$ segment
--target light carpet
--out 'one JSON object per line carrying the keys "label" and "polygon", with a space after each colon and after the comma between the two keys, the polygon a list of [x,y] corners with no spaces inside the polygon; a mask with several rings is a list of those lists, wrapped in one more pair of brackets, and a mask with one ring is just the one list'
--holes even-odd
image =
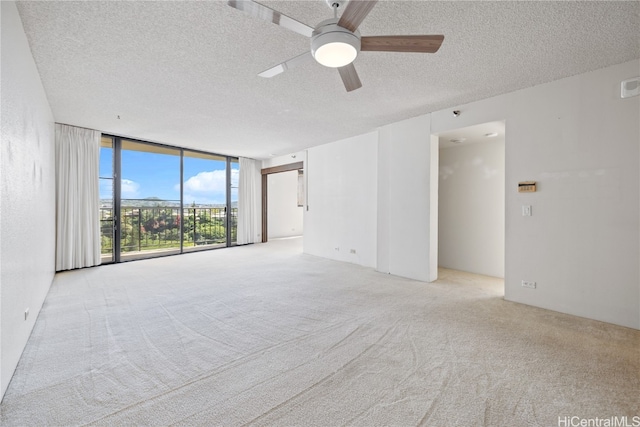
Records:
{"label": "light carpet", "polygon": [[371,269],[301,254],[301,239],[289,239],[254,245],[78,270],[57,275],[0,409],[2,425],[147,425],[414,426],[556,426],[563,417],[597,418],[640,415],[640,331],[503,301],[502,280],[441,269],[439,281],[429,284],[378,273]]}

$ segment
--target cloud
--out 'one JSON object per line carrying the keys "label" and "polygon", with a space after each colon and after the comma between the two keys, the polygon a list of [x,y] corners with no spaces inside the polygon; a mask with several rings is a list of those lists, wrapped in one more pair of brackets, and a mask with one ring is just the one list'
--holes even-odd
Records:
{"label": "cloud", "polygon": [[121,179],[121,197],[130,199],[138,197],[140,185],[138,183],[128,179]]}
{"label": "cloud", "polygon": [[[207,204],[218,203],[225,203],[226,179],[226,170],[202,171],[186,180],[183,187],[184,197],[184,203],[189,204],[194,201]],[[236,169],[231,169],[231,182],[233,186],[237,186],[239,171]],[[179,185],[176,185],[176,189],[179,189]]]}
{"label": "cloud", "polygon": [[198,174],[187,179],[184,184],[184,192],[191,194],[216,193],[224,193],[225,190],[226,174],[224,170],[216,170],[212,171],[200,172]]}

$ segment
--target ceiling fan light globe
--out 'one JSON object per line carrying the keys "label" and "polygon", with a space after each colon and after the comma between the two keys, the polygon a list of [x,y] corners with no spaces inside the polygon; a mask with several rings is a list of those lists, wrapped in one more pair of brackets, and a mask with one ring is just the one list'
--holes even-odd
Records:
{"label": "ceiling fan light globe", "polygon": [[353,62],[357,56],[357,50],[352,46],[348,44],[340,42],[332,42],[334,43],[329,43],[322,46],[315,52],[315,58],[318,63],[327,67],[336,68],[345,66]]}
{"label": "ceiling fan light globe", "polygon": [[333,68],[337,68],[345,66],[353,62],[356,58],[358,54],[360,46],[360,39],[351,33],[339,31],[341,32],[331,32],[320,34],[312,39],[312,53],[315,60],[322,65]]}

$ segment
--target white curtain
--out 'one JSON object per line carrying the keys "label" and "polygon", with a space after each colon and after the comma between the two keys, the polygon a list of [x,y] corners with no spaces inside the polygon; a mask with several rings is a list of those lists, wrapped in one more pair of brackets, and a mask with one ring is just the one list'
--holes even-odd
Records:
{"label": "white curtain", "polygon": [[240,157],[239,162],[240,169],[239,174],[238,207],[237,245],[259,242],[261,209],[260,203],[261,197],[261,191],[259,190],[260,174],[256,160]]}
{"label": "white curtain", "polygon": [[56,198],[57,212],[56,267],[57,271],[100,265],[99,188],[99,167],[100,135],[98,131],[56,124],[55,140],[56,154]]}

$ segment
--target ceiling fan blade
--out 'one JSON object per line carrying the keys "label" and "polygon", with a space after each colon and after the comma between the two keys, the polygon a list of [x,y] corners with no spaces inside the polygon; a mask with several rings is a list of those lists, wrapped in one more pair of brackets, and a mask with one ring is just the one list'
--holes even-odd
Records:
{"label": "ceiling fan blade", "polygon": [[377,2],[377,0],[350,0],[347,5],[338,23],[338,25],[351,31],[355,31],[373,8]]}
{"label": "ceiling fan blade", "polygon": [[298,33],[307,37],[311,37],[314,29],[311,27],[270,8],[250,0],[228,0],[227,4],[232,7],[241,11],[251,16],[268,21]]}
{"label": "ceiling fan blade", "polygon": [[444,39],[444,35],[411,35],[407,36],[383,36],[361,37],[361,51],[375,51],[398,52],[410,52],[433,53],[437,52],[441,45]]}
{"label": "ceiling fan blade", "polygon": [[260,73],[259,72],[259,76],[267,78],[270,78],[283,72],[289,69],[294,68],[301,64],[313,59],[313,58],[310,52],[306,52],[304,53]]}
{"label": "ceiling fan blade", "polygon": [[362,84],[360,80],[356,70],[352,62],[351,64],[338,68],[338,70],[344,84],[346,90],[349,92],[362,87]]}

